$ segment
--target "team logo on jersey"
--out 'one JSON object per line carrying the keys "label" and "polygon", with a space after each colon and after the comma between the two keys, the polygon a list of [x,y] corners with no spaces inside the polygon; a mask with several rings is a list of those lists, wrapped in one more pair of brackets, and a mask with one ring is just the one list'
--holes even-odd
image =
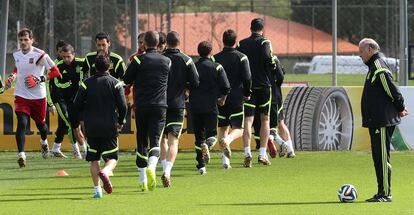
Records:
{"label": "team logo on jersey", "polygon": [[34,58],[29,58],[29,64],[33,64],[34,62]]}

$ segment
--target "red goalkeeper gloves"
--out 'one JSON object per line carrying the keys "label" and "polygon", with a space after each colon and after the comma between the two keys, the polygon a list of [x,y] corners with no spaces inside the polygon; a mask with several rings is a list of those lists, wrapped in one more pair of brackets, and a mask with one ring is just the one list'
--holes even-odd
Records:
{"label": "red goalkeeper gloves", "polygon": [[15,79],[15,75],[13,74],[11,74],[5,81],[5,90],[9,89],[10,87],[11,89],[12,83]]}
{"label": "red goalkeeper gloves", "polygon": [[44,82],[45,82],[46,79],[45,76],[42,76],[38,77],[30,74],[25,77],[25,83],[26,87],[31,88],[32,88],[36,87],[39,83]]}

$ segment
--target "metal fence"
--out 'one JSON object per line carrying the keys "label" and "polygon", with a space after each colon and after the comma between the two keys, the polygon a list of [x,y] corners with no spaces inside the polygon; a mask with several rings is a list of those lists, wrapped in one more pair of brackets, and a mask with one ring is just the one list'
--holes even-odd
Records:
{"label": "metal fence", "polygon": [[[217,52],[222,46],[221,37],[223,30],[231,28],[237,31],[240,39],[249,35],[250,20],[255,17],[263,17],[267,23],[265,35],[271,39],[273,43],[274,52],[280,56],[300,58],[308,58],[320,54],[329,54],[331,50],[331,0],[309,1],[269,0],[228,0],[224,1],[204,0],[173,0],[170,8],[167,0],[139,0],[139,31],[145,31],[151,29],[166,32],[169,26],[182,35],[182,50],[195,56],[196,44],[202,40],[208,40],[212,42]],[[112,45],[111,49],[126,58],[132,53],[131,46],[131,0],[31,0],[15,0],[10,2],[8,41],[8,52],[11,53],[17,46],[17,29],[27,26],[34,31],[36,39],[35,45],[53,54],[54,44],[59,40],[64,40],[74,45],[78,55],[82,55],[94,49],[93,38],[96,33],[100,31],[108,32],[112,38]],[[399,15],[398,1],[386,0],[381,4],[374,5],[370,4],[346,5],[340,1],[338,7],[338,54],[356,54],[355,48],[359,40],[364,37],[372,37],[378,41],[382,50],[387,56],[398,57],[399,43]],[[409,26],[414,17],[409,13]],[[413,7],[409,4],[409,11],[414,11]],[[170,10],[172,16],[167,16]]]}

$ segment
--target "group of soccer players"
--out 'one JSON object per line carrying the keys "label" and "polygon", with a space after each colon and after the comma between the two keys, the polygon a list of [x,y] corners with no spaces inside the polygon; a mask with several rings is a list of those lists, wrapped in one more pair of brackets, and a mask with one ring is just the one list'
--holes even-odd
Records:
{"label": "group of soccer players", "polygon": [[[56,47],[58,55],[54,63],[44,51],[32,46],[33,36],[29,29],[24,29],[18,33],[21,48],[13,54],[16,63],[14,71],[5,81],[4,89],[8,89],[15,80],[15,110],[18,120],[16,139],[19,152],[18,163],[20,167],[26,167],[26,157],[24,151],[26,129],[30,117],[34,119],[41,135],[41,151],[44,158],[49,157],[49,149],[46,137],[48,128],[45,122],[47,103],[52,114],[58,111],[58,126],[54,143],[50,155],[57,157],[67,157],[59,150],[64,135],[67,131],[72,146],[74,158],[85,159],[91,162],[91,174],[95,188],[95,198],[102,197],[99,179],[103,182],[106,193],[112,193],[112,185],[109,178],[118,161],[118,136],[126,117],[126,102],[131,103],[131,116],[136,120],[136,164],[138,168],[141,191],[154,190],[156,186],[156,166],[160,159],[163,168],[162,181],[164,187],[171,187],[171,171],[177,156],[179,139],[182,131],[186,106],[194,129],[196,156],[198,172],[203,175],[207,172],[206,167],[210,160],[210,151],[218,141],[222,154],[223,169],[230,169],[231,143],[242,136],[245,154],[244,167],[252,167],[252,155],[250,146],[253,126],[259,152],[258,163],[270,166],[267,150],[272,158],[277,156],[276,142],[280,146],[279,156],[295,157],[293,146],[289,133],[283,122],[281,85],[283,81],[284,72],[277,58],[272,52],[271,42],[263,37],[264,23],[263,19],[257,18],[251,21],[251,36],[240,41],[236,48],[237,37],[236,32],[230,29],[223,33],[223,50],[213,56],[211,43],[207,41],[200,42],[197,48],[200,58],[195,64],[191,58],[180,51],[180,35],[174,31],[165,34],[154,31],[149,31],[138,36],[139,49],[129,59],[130,63],[127,68],[120,56],[108,50],[111,44],[109,34],[99,33],[95,36],[96,51],[87,54],[84,59],[75,57],[75,49],[70,45],[60,40]],[[105,167],[101,169],[98,162],[102,157],[105,162]],[[131,90],[133,94],[133,101],[126,100]]]}

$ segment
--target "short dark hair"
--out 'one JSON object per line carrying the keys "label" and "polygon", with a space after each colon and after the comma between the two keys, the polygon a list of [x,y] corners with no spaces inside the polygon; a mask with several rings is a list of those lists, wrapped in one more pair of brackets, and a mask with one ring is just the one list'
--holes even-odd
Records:
{"label": "short dark hair", "polygon": [[68,43],[64,42],[66,41],[60,40],[56,43],[56,48],[55,46],[56,50],[57,52],[58,50],[58,49],[63,47]]}
{"label": "short dark hair", "polygon": [[103,53],[100,52],[96,57],[95,62],[95,67],[97,72],[101,72],[102,73],[108,70],[110,66],[110,60],[107,54]]}
{"label": "short dark hair", "polygon": [[251,29],[254,33],[255,32],[263,30],[264,26],[264,20],[261,18],[256,18],[252,20],[251,23]]}
{"label": "short dark hair", "polygon": [[203,41],[198,44],[198,52],[201,58],[202,57],[209,57],[207,56],[211,53],[212,49],[212,46],[210,42],[206,41]]}
{"label": "short dark hair", "polygon": [[30,29],[26,28],[21,29],[18,33],[18,37],[22,37],[28,35],[30,39],[33,39],[33,33]]}
{"label": "short dark hair", "polygon": [[145,34],[144,40],[147,47],[148,48],[153,48],[157,47],[157,46],[159,42],[159,35],[157,31],[147,31]]}
{"label": "short dark hair", "polygon": [[223,34],[223,42],[225,46],[234,46],[235,42],[236,44],[237,35],[235,31],[231,29],[226,30]]}
{"label": "short dark hair", "polygon": [[65,44],[65,45],[60,48],[62,48],[61,51],[64,52],[71,52],[73,54],[74,53],[74,49],[72,45],[68,44]]}
{"label": "short dark hair", "polygon": [[166,44],[166,37],[167,37],[165,33],[163,32],[159,32],[159,44],[158,45]]}
{"label": "short dark hair", "polygon": [[100,33],[96,34],[95,39],[95,41],[105,39],[108,41],[106,42],[110,42],[110,38],[109,34],[108,34],[105,32],[98,32]]}
{"label": "short dark hair", "polygon": [[180,41],[180,37],[178,33],[174,31],[172,31],[167,34],[167,45],[172,47],[176,47]]}

